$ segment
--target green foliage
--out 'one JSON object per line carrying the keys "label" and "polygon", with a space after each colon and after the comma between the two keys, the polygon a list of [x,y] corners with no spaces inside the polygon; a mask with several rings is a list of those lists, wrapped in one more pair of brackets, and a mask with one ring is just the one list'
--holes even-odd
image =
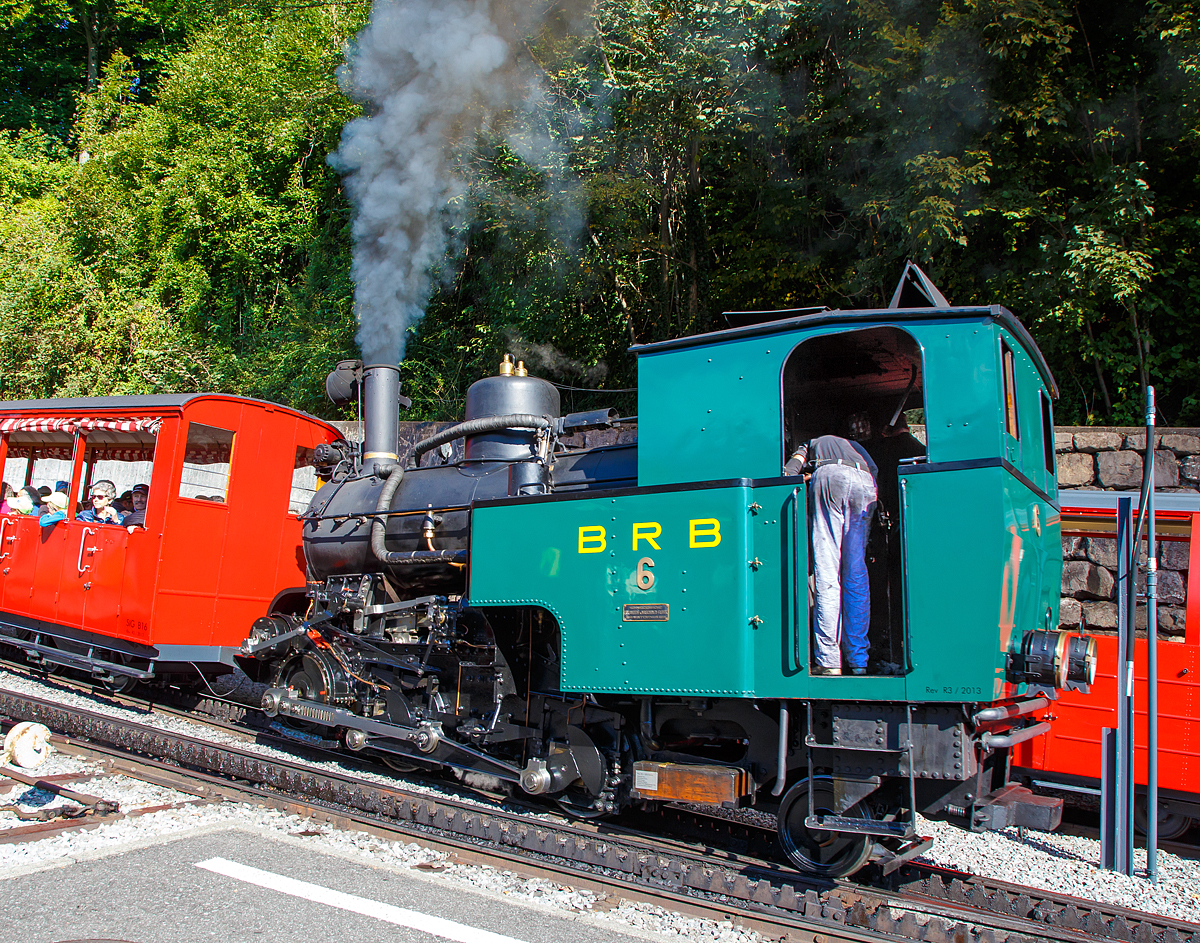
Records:
{"label": "green foliage", "polygon": [[[637,385],[630,345],[725,326],[720,312],[821,304],[840,307],[885,304],[906,257],[918,261],[954,303],[1005,303],[1034,331],[1060,382],[1059,422],[1138,422],[1143,385],[1155,384],[1166,422],[1200,424],[1200,329],[1191,313],[1200,287],[1200,202],[1194,169],[1200,129],[1200,8],[1193,0],[857,0],[599,0],[582,26],[569,5],[546,3],[545,27],[524,49],[542,68],[545,104],[533,121],[500,121],[464,156],[470,213],[402,367],[415,419],[458,416],[465,388],[509,350],[564,385],[609,391]],[[0,396],[215,388],[273,398],[328,415],[321,383],[333,360],[354,355],[348,234],[351,212],[325,159],[354,110],[334,81],[346,43],[363,24],[367,6],[205,2],[17,0],[0,7],[5,89],[0,98]],[[570,408],[633,402],[616,394],[568,391]]]}
{"label": "green foliage", "polygon": [[[213,388],[282,400],[315,410],[329,361],[352,355],[347,220],[336,178],[324,160],[354,109],[337,88],[334,75],[344,42],[359,22],[337,6],[263,17],[236,10],[199,34],[175,56],[152,104],[130,93],[135,63],[121,52],[110,57],[93,93],[82,97],[74,129],[80,159],[70,162],[55,154],[38,164],[42,177],[0,154],[0,198],[8,192],[20,215],[7,221],[0,239],[0,331],[7,340],[0,352],[0,392],[4,397]],[[18,199],[46,189],[46,174],[56,183],[41,200]]]}

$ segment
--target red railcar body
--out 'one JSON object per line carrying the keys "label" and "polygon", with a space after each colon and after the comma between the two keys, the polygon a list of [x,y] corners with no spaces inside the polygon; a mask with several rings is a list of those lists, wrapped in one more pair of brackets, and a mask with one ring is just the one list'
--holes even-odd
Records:
{"label": "red railcar body", "polygon": [[[1158,661],[1160,834],[1179,835],[1200,817],[1200,511],[1200,498],[1195,495],[1159,495],[1156,500],[1166,506],[1155,514],[1158,537],[1166,541],[1185,541],[1189,547],[1185,638],[1158,638]],[[1097,635],[1097,674],[1089,695],[1066,691],[1044,714],[1052,722],[1050,733],[1014,747],[1011,759],[1014,773],[1038,782],[1089,792],[1099,790],[1102,729],[1117,726],[1118,643],[1114,635]],[[1078,494],[1062,491],[1062,536],[1115,536],[1115,492]],[[1135,772],[1141,792],[1147,783],[1147,641],[1143,630],[1135,641]]]}
{"label": "red railcar body", "polygon": [[[280,594],[303,594],[305,579],[299,515],[316,485],[312,454],[317,445],[341,438],[336,428],[309,415],[277,405],[228,395],[197,394],[0,402],[0,464],[11,487],[69,484],[67,519],[43,528],[37,516],[0,514],[0,641],[21,647],[31,659],[90,670],[99,677],[142,680],[199,666],[211,671],[229,667],[253,620],[265,614]],[[135,478],[150,487],[142,527],[79,520],[96,481],[123,479],[127,488]]]}

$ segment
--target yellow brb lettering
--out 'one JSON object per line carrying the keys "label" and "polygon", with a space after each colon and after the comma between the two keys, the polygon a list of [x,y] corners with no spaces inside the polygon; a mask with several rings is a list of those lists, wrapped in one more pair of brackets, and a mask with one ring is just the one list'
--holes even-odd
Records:
{"label": "yellow brb lettering", "polygon": [[721,542],[720,525],[718,519],[693,519],[689,521],[689,548],[717,547]]}
{"label": "yellow brb lettering", "polygon": [[640,540],[648,542],[653,549],[657,550],[661,549],[656,540],[662,533],[661,525],[655,522],[633,523],[632,536],[632,549],[636,552]]}
{"label": "yellow brb lettering", "polygon": [[603,526],[579,526],[578,553],[595,553],[606,550],[605,530]]}

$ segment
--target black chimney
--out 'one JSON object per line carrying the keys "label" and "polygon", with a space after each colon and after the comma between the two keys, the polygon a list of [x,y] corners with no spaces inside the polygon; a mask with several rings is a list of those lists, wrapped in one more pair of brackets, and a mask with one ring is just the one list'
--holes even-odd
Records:
{"label": "black chimney", "polygon": [[362,381],[364,433],[362,459],[364,467],[369,469],[372,462],[384,465],[397,463],[399,459],[398,453],[400,394],[400,375],[398,366],[387,364],[372,364],[363,368]]}

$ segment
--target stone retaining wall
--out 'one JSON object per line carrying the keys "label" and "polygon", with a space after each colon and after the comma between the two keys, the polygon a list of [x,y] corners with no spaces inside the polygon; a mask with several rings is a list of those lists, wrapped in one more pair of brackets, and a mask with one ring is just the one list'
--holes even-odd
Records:
{"label": "stone retaining wall", "polygon": [[[1058,479],[1060,488],[1084,488],[1108,490],[1135,490],[1141,487],[1145,446],[1145,428],[1125,428],[1067,427],[1056,430],[1056,450],[1058,454]],[[1200,428],[1160,429],[1156,434],[1156,490],[1171,491],[1200,491]]]}

